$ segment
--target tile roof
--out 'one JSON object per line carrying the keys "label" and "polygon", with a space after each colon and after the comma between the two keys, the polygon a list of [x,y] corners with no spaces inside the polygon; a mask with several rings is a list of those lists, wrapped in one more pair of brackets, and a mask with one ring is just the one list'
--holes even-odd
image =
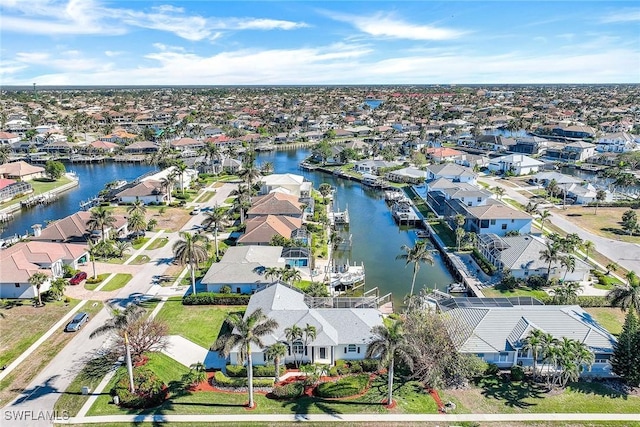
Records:
{"label": "tile roof", "polygon": [[302,219],[284,216],[267,215],[253,218],[247,220],[245,233],[238,239],[238,243],[243,244],[265,244],[269,243],[272,237],[276,235],[280,235],[288,239],[290,238],[293,231],[302,227]]}

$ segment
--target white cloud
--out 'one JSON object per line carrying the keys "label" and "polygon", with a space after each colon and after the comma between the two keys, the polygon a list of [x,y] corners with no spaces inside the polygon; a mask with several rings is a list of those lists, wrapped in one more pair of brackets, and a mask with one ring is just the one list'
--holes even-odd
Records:
{"label": "white cloud", "polygon": [[275,29],[284,30],[291,30],[301,28],[308,27],[308,24],[301,22],[296,22],[281,20],[245,18],[247,19],[230,19],[227,23],[221,22],[216,27],[220,29],[256,30],[271,30]]}
{"label": "white cloud", "polygon": [[634,8],[613,12],[602,17],[601,22],[604,23],[611,23],[634,22],[640,22],[640,9]]}
{"label": "white cloud", "polygon": [[328,15],[333,19],[349,23],[361,31],[375,37],[381,37],[416,40],[446,40],[459,38],[466,33],[464,31],[424,24],[420,25],[407,22],[401,19],[396,18],[391,14],[376,13],[370,16],[356,15],[330,14]]}
{"label": "white cloud", "polygon": [[108,50],[104,52],[105,56],[110,57],[114,57],[122,55],[126,53],[125,51],[116,51]]}

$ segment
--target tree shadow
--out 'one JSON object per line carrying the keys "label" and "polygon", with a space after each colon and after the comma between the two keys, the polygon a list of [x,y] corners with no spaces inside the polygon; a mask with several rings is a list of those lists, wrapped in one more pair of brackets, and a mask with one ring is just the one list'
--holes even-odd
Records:
{"label": "tree shadow", "polygon": [[627,400],[629,396],[626,392],[624,392],[622,387],[620,387],[621,383],[616,379],[611,379],[602,383],[593,381],[582,381],[574,383],[570,383],[568,386],[571,390],[581,394],[597,396],[614,399],[620,398]]}
{"label": "tree shadow", "polygon": [[546,388],[541,384],[532,383],[527,381],[513,382],[506,380],[502,377],[486,377],[478,380],[477,385],[483,389],[482,394],[487,398],[503,401],[505,406],[524,409],[538,405],[534,403],[525,402],[525,399],[539,399],[543,398],[546,392]]}
{"label": "tree shadow", "polygon": [[22,391],[22,395],[15,401],[14,405],[19,405],[19,404],[35,400],[45,395],[49,394],[60,393],[59,389],[50,384],[54,381],[60,376],[58,375],[53,375],[46,380],[43,385],[37,385],[33,387],[22,390],[11,390],[14,391]]}

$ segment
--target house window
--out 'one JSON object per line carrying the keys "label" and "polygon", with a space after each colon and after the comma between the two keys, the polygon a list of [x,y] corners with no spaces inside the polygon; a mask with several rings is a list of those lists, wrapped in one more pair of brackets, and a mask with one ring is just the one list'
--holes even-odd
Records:
{"label": "house window", "polygon": [[478,353],[477,356],[479,358],[484,358],[485,354],[484,356],[484,353]]}
{"label": "house window", "polygon": [[326,348],[324,347],[320,347],[319,350],[319,358],[322,359],[326,359]]}
{"label": "house window", "polygon": [[529,354],[529,350],[519,349],[518,352],[518,358],[530,358]]}
{"label": "house window", "polygon": [[507,224],[502,224],[501,227],[502,230],[506,230],[507,228]]}
{"label": "house window", "polygon": [[509,354],[505,352],[500,352],[499,355],[498,361],[501,362],[507,362]]}
{"label": "house window", "polygon": [[468,206],[472,206],[472,202],[471,201],[467,203]]}
{"label": "house window", "polygon": [[304,352],[304,346],[302,342],[300,341],[294,341],[293,344],[293,352],[296,354],[303,354]]}
{"label": "house window", "polygon": [[496,221],[497,220],[494,219],[490,220],[490,224],[493,225],[497,224],[496,223]]}
{"label": "house window", "polygon": [[18,288],[20,288],[20,283],[15,283],[15,287]]}
{"label": "house window", "polygon": [[351,353],[355,353],[357,350],[357,346],[354,344],[349,344],[346,349],[346,352]]}
{"label": "house window", "polygon": [[477,202],[481,202],[482,200],[482,198],[481,197],[477,197]]}

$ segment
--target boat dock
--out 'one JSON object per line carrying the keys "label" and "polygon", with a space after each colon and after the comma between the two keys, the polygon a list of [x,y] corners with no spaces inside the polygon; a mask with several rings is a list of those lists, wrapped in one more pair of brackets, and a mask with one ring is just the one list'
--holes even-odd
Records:
{"label": "boat dock", "polygon": [[58,194],[49,192],[44,194],[36,195],[30,197],[25,200],[21,201],[21,207],[26,208],[30,208],[37,205],[42,204],[46,205],[55,201],[59,198]]}
{"label": "boat dock", "polygon": [[348,208],[343,211],[333,212],[329,212],[328,215],[329,221],[331,226],[348,225],[350,220],[349,217]]}

